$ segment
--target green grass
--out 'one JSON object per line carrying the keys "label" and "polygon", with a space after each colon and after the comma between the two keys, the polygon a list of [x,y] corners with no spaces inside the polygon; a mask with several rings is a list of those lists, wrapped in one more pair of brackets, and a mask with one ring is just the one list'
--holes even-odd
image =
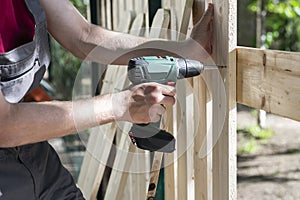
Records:
{"label": "green grass", "polygon": [[272,129],[268,128],[261,128],[261,127],[257,125],[253,125],[243,128],[239,128],[238,131],[239,134],[242,134],[242,142],[241,146],[238,150],[238,153],[244,153],[249,154],[254,153],[258,150],[260,145],[269,143],[267,139],[271,138],[274,134],[274,132]]}
{"label": "green grass", "polygon": [[268,128],[262,128],[258,125],[254,125],[244,128],[242,128],[238,129],[238,133],[242,133],[246,137],[258,139],[267,139],[271,138],[274,134],[274,131],[272,129]]}

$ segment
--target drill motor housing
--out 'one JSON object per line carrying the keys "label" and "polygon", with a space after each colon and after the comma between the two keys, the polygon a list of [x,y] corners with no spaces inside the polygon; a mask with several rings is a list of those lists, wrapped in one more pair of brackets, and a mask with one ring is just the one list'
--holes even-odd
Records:
{"label": "drill motor housing", "polygon": [[136,85],[142,83],[150,82],[154,82],[162,84],[167,84],[171,82],[175,83],[179,79],[187,78],[195,76],[200,75],[204,69],[204,65],[198,61],[185,59],[181,58],[176,58],[168,56],[163,57],[161,56],[146,56],[142,57],[135,58],[130,60],[128,64],[128,77],[131,82]]}

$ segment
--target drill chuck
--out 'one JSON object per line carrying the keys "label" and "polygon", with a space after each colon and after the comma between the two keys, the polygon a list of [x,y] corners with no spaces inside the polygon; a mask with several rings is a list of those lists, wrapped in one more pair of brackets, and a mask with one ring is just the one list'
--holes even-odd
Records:
{"label": "drill chuck", "polygon": [[180,79],[192,77],[200,75],[204,69],[204,65],[201,63],[195,60],[191,60],[179,58],[177,59],[178,75],[178,79]]}

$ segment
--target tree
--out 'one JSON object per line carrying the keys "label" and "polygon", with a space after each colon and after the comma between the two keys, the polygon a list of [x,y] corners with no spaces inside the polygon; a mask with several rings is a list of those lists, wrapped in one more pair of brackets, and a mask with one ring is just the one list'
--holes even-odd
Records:
{"label": "tree", "polygon": [[265,18],[264,26],[265,30],[265,33],[262,37],[264,46],[270,49],[274,49],[290,51],[300,51],[300,0],[252,0],[249,6],[249,8],[252,12],[256,13],[259,8],[257,1],[262,1],[262,14]]}

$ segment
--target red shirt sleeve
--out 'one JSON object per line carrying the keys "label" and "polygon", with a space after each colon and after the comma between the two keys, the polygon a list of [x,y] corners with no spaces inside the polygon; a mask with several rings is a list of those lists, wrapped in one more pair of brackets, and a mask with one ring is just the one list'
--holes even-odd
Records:
{"label": "red shirt sleeve", "polygon": [[35,23],[33,17],[28,9],[24,0],[1,0],[1,4],[0,11],[1,15],[0,20],[0,54],[11,50],[21,45],[29,42],[33,40],[34,35]]}

